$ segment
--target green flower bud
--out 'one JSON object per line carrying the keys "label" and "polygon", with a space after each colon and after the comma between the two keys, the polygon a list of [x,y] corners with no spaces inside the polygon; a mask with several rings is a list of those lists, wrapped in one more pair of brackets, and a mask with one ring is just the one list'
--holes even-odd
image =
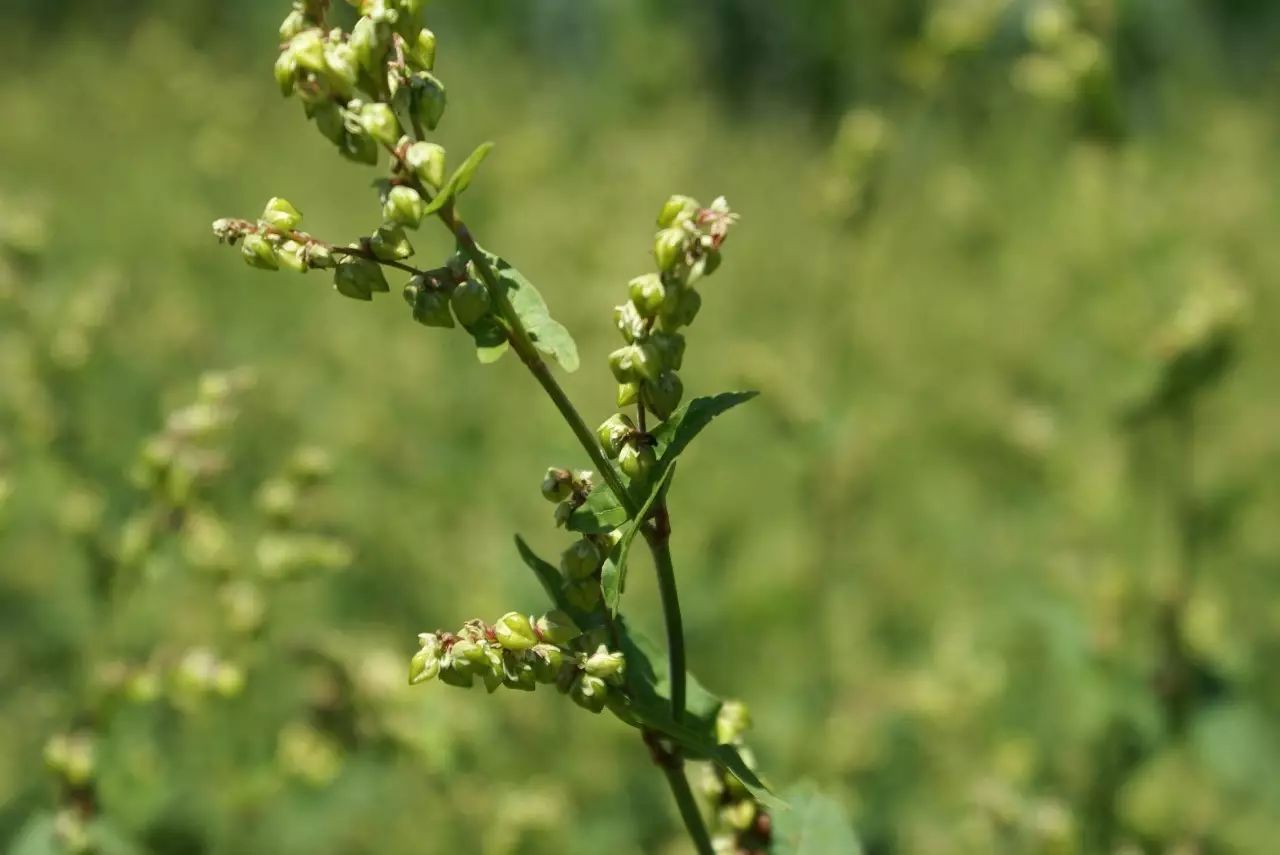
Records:
{"label": "green flower bud", "polygon": [[325,72],[326,68],[325,57],[325,44],[324,35],[320,29],[312,28],[298,33],[289,43],[287,51],[293,54],[299,66],[304,69],[319,74]]}
{"label": "green flower bud", "polygon": [[479,281],[472,279],[468,279],[454,289],[451,299],[451,304],[459,322],[466,327],[471,327],[490,312],[490,298],[486,287]]}
{"label": "green flower bud", "polygon": [[664,303],[665,297],[665,290],[660,277],[656,274],[650,274],[632,279],[629,286],[629,292],[631,303],[642,318],[648,319],[656,316]]}
{"label": "green flower bud", "polygon": [[327,245],[316,242],[312,242],[306,245],[303,250],[303,257],[309,269],[332,269],[336,264],[331,248]]}
{"label": "green flower bud", "polygon": [[273,271],[278,270],[279,265],[274,246],[259,234],[250,234],[245,236],[241,246],[241,254],[246,263],[255,268]]}
{"label": "green flower bud", "polygon": [[348,97],[353,94],[357,85],[359,75],[358,68],[358,60],[355,50],[347,43],[340,42],[327,45],[324,52],[328,78],[338,92]]}
{"label": "green flower bud", "polygon": [[664,368],[677,371],[682,368],[686,347],[686,339],[678,333],[659,332],[652,335],[649,340],[657,353],[660,361]]}
{"label": "green flower bud", "polygon": [[624,407],[629,406],[637,402],[640,396],[640,387],[639,383],[630,382],[619,384],[617,392],[616,401],[617,407]]}
{"label": "green flower bud", "polygon": [[520,651],[527,650],[539,643],[529,618],[518,613],[512,612],[503,616],[494,627],[495,635],[499,644],[505,649],[513,651]]}
{"label": "green flower bud", "polygon": [[296,83],[299,67],[296,54],[290,49],[286,48],[279,55],[274,65],[273,73],[283,96],[287,97],[293,94]]}
{"label": "green flower bud", "polygon": [[749,711],[745,704],[739,701],[727,701],[721,707],[718,713],[715,726],[717,742],[721,744],[737,744],[751,727],[751,720]]}
{"label": "green flower bud", "polygon": [[614,310],[614,319],[615,325],[626,342],[632,343],[645,337],[648,332],[648,326],[644,319],[633,303],[629,302],[618,306]]}
{"label": "green flower bud", "polygon": [[679,195],[673,195],[663,205],[657,221],[659,228],[668,229],[682,220],[690,218],[701,207],[697,201],[687,196]]}
{"label": "green flower bud", "polygon": [[569,498],[573,492],[572,478],[571,473],[566,470],[552,467],[548,469],[541,486],[542,495],[550,502],[561,502]]}
{"label": "green flower bud", "polygon": [[386,104],[378,102],[372,102],[363,105],[359,114],[359,122],[361,126],[374,140],[388,146],[394,146],[400,137],[400,128],[399,123],[392,108]]}
{"label": "green flower bud", "polygon": [[593,578],[589,578],[566,585],[565,594],[566,598],[571,605],[583,611],[592,611],[599,604],[602,597],[599,582]]}
{"label": "green flower bud", "polygon": [[414,251],[401,225],[384,225],[375,232],[369,243],[369,248],[378,259],[385,261],[396,261],[405,259],[413,255]]}
{"label": "green flower bud", "polygon": [[665,273],[670,271],[685,260],[688,235],[682,228],[668,228],[658,233],[655,242],[654,254],[660,271]]}
{"label": "green flower bud", "polygon": [[553,644],[542,643],[531,649],[531,664],[536,681],[543,684],[550,684],[556,682],[562,669],[564,660],[563,650]]}
{"label": "green flower bud", "polygon": [[567,644],[580,636],[581,632],[570,617],[562,611],[556,609],[539,618],[534,625],[538,635],[543,641],[556,645],[562,645]]}
{"label": "green flower bud", "polygon": [[677,372],[670,370],[666,370],[655,380],[645,382],[642,386],[642,399],[646,406],[650,410],[662,420],[668,419],[679,406],[684,394],[683,384]]}
{"label": "green flower bud", "polygon": [[440,673],[440,644],[437,636],[429,633],[419,634],[421,649],[413,656],[410,663],[409,680],[410,685],[415,685],[431,680]]}
{"label": "green flower bud", "polygon": [[598,713],[603,710],[608,696],[608,687],[603,679],[584,673],[575,683],[571,691],[571,698],[580,706],[594,713]]}
{"label": "green flower bud", "polygon": [[306,272],[308,267],[305,255],[305,246],[292,240],[287,240],[276,249],[277,260],[281,268],[299,273]]}
{"label": "green flower bud", "polygon": [[346,257],[336,266],[334,284],[339,293],[350,298],[368,301],[372,299],[372,292],[388,292],[389,288],[380,266],[375,262],[363,258]]}
{"label": "green flower bud", "polygon": [[435,34],[430,29],[422,29],[418,34],[416,42],[411,48],[408,54],[408,60],[426,71],[430,71],[434,69],[437,48],[437,40]]}
{"label": "green flower bud", "polygon": [[443,186],[445,179],[446,157],[446,151],[442,146],[427,142],[417,142],[410,146],[405,153],[405,159],[406,163],[423,183],[434,190],[438,190]]}
{"label": "green flower bud", "polygon": [[425,214],[426,203],[418,192],[409,186],[396,186],[391,188],[387,195],[383,210],[383,216],[388,221],[412,228],[418,228]]}
{"label": "green flower bud", "polygon": [[610,652],[604,645],[600,645],[594,654],[588,657],[584,665],[584,669],[588,675],[600,678],[608,682],[619,682],[625,667],[625,658],[621,652]]}
{"label": "green flower bud", "polygon": [[657,461],[655,450],[646,444],[639,445],[628,445],[623,448],[619,456],[619,466],[626,475],[634,481],[644,483]]}
{"label": "green flower bud", "polygon": [[694,288],[682,287],[678,289],[668,289],[667,298],[659,318],[662,329],[668,331],[675,331],[681,327],[691,325],[698,314],[702,304],[702,297]]}
{"label": "green flower bud", "polygon": [[304,15],[300,10],[294,9],[286,17],[280,26],[279,31],[280,41],[283,43],[288,42],[304,30],[308,28],[309,25]]}
{"label": "green flower bud", "polygon": [[301,224],[303,216],[289,201],[278,197],[273,197],[267,204],[261,218],[264,223],[273,228],[283,231],[290,231],[295,229]]}
{"label": "green flower bud", "polygon": [[587,538],[583,538],[572,545],[562,553],[560,560],[560,569],[571,580],[580,580],[588,578],[595,574],[601,567],[605,556],[595,542]]}
{"label": "green flower bud", "polygon": [[607,456],[611,459],[616,459],[623,446],[636,432],[636,427],[633,421],[627,415],[619,413],[611,417],[598,428],[597,435],[602,448]]}

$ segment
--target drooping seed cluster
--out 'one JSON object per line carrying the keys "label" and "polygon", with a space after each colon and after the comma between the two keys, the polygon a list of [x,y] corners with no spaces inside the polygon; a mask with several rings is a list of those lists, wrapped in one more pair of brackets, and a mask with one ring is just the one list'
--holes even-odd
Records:
{"label": "drooping seed cluster", "polygon": [[610,651],[598,633],[581,633],[568,616],[556,611],[535,619],[512,611],[490,626],[479,620],[468,621],[458,632],[423,633],[419,637],[420,649],[411,660],[409,681],[412,685],[438,678],[442,683],[470,689],[478,679],[490,693],[504,687],[532,692],[539,684],[554,685],[581,706],[596,713],[603,710],[612,688],[621,686],[625,667],[623,653]]}
{"label": "drooping seed cluster", "polygon": [[[713,811],[713,846],[719,855],[766,855],[772,849],[772,820],[766,809],[755,800],[737,777],[715,764],[705,767],[702,790]],[[755,763],[754,756],[745,743],[745,736],[751,725],[749,712],[744,703],[729,700],[721,708],[716,719],[716,737],[719,744],[735,746],[748,765],[754,769]]]}

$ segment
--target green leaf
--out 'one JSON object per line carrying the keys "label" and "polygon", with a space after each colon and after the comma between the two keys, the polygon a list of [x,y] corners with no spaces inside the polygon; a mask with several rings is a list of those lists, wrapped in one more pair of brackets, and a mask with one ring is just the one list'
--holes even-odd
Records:
{"label": "green leaf", "polygon": [[630,519],[629,515],[618,499],[606,485],[597,485],[588,496],[587,501],[571,515],[566,526],[570,531],[586,534],[606,534],[624,525]]}
{"label": "green leaf", "polygon": [[812,783],[804,783],[788,789],[785,797],[791,809],[777,812],[773,815],[774,855],[827,855],[832,852],[847,855],[858,855],[862,850],[845,810],[837,801],[823,794]]}
{"label": "green leaf", "polygon": [[664,468],[671,465],[675,460],[711,421],[725,412],[758,396],[756,390],[724,393],[710,397],[697,398],[678,410],[662,425],[652,433],[658,444],[659,464],[655,477],[660,478]]}
{"label": "green leaf", "polygon": [[539,557],[520,536],[516,535],[515,540],[518,551],[523,561],[534,573],[549,598],[556,607],[570,616],[580,629],[590,629],[602,624],[600,615],[586,612],[573,606],[564,595],[564,578],[557,568]]}
{"label": "green leaf", "polygon": [[535,346],[539,351],[555,359],[566,372],[572,373],[578,370],[580,361],[575,341],[567,329],[552,317],[545,301],[534,285],[518,270],[503,258],[481,249],[505,290],[512,306]]}
{"label": "green leaf", "polygon": [[453,174],[440,190],[427,205],[424,212],[424,216],[429,216],[438,212],[458,197],[468,188],[475,173],[480,165],[494,147],[494,142],[486,142],[479,146]]}
{"label": "green leaf", "polygon": [[607,559],[602,569],[601,583],[602,591],[606,604],[612,613],[617,615],[621,596],[625,588],[626,573],[630,550],[636,536],[665,491],[675,472],[674,462],[664,473],[661,478],[655,485],[636,518],[628,523],[618,548],[616,560],[611,556]]}
{"label": "green leaf", "polygon": [[615,622],[620,634],[620,648],[626,658],[626,698],[614,701],[609,708],[623,721],[635,727],[657,731],[680,747],[687,757],[714,761],[740,779],[757,800],[774,809],[785,808],[785,803],[772,794],[734,746],[718,744],[715,734],[715,720],[723,701],[708,691],[691,675],[686,675],[686,711],[679,724],[672,717],[669,670],[666,656],[644,636],[629,629],[624,618]]}
{"label": "green leaf", "polygon": [[57,839],[54,818],[49,814],[38,814],[29,819],[14,839],[8,850],[8,855],[61,855],[62,848]]}

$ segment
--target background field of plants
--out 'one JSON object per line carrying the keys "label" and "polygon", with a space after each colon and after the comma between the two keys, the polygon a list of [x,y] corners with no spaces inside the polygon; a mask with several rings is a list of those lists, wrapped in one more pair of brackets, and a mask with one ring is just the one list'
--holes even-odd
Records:
{"label": "background field of plants", "polygon": [[[627,279],[647,269],[653,213],[670,192],[728,196],[744,218],[707,300],[686,385],[694,394],[758,387],[763,397],[724,420],[689,457],[672,498],[692,668],[717,690],[751,705],[761,767],[779,783],[810,779],[841,798],[867,853],[1263,853],[1280,837],[1280,239],[1280,7],[1265,0],[807,0],[436,2],[435,25],[452,106],[442,136],[453,152],[499,143],[466,203],[469,222],[535,281],[580,342],[585,368],[566,383],[588,412],[608,410],[609,310]],[[120,853],[636,853],[684,851],[669,797],[631,733],[547,696],[467,693],[403,685],[416,632],[543,603],[510,543],[514,530],[557,552],[537,487],[548,460],[585,466],[552,409],[511,360],[482,369],[462,336],[429,335],[396,300],[360,306],[337,298],[324,279],[259,275],[217,248],[207,226],[217,216],[255,213],[273,192],[298,204],[314,233],[342,238],[368,224],[371,171],[339,164],[270,80],[283,2],[5,2],[0,44],[0,850],[28,855],[63,795],[44,768],[51,738],[96,726],[103,686],[128,687],[93,747],[97,799]],[[1235,361],[1199,395],[1191,444],[1163,423],[1130,417],[1159,384],[1170,334],[1202,302],[1233,305]],[[141,549],[138,521],[164,517],[171,499],[144,479],[149,437],[235,411],[217,446],[228,466],[200,489],[200,512]],[[651,575],[638,565],[630,593],[652,635],[661,627]],[[1190,677],[1185,710],[1175,709],[1163,676],[1173,649]],[[326,483],[300,489],[302,462],[333,461]],[[424,231],[422,257],[452,249]]]}

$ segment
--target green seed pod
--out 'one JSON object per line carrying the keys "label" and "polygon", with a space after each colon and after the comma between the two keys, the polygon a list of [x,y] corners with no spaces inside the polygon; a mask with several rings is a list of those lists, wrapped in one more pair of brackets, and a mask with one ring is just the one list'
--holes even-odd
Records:
{"label": "green seed pod", "polygon": [[456,287],[453,292],[451,301],[454,312],[459,322],[466,327],[472,326],[489,313],[491,304],[489,294],[485,286],[479,281],[472,279],[468,279]]}
{"label": "green seed pod", "polygon": [[697,201],[687,196],[679,195],[673,195],[664,204],[660,212],[657,222],[660,229],[667,229],[693,216],[700,207]]}
{"label": "green seed pod", "polygon": [[371,102],[363,105],[360,111],[358,119],[361,126],[368,135],[378,142],[388,146],[394,146],[401,136],[399,123],[392,108],[388,105],[380,102]]}
{"label": "green seed pod", "polygon": [[267,204],[261,218],[264,223],[273,228],[283,231],[290,231],[297,228],[301,223],[304,216],[288,201],[278,197],[273,197]]}
{"label": "green seed pod", "polygon": [[274,271],[279,269],[279,262],[275,252],[275,247],[259,234],[250,234],[245,236],[241,246],[241,255],[247,264],[258,269]]}
{"label": "green seed pod", "polygon": [[505,650],[521,651],[530,649],[539,643],[538,639],[529,618],[516,612],[512,612],[503,616],[494,627],[495,637]]}
{"label": "green seed pod", "polygon": [[347,135],[341,109],[333,101],[318,106],[311,112],[311,116],[321,134],[335,144],[341,144]]}
{"label": "green seed pod", "polygon": [[629,302],[615,307],[614,312],[614,323],[625,341],[632,343],[645,337],[648,331],[648,325],[633,303]]}
{"label": "green seed pod", "polygon": [[413,111],[429,130],[436,130],[443,116],[447,103],[447,94],[443,83],[429,72],[424,71],[414,75],[413,86]]}
{"label": "green seed pod", "polygon": [[598,545],[590,539],[583,538],[572,545],[562,553],[560,560],[560,568],[567,578],[574,581],[590,578],[600,569],[605,557]]}
{"label": "green seed pod", "polygon": [[418,34],[415,44],[411,47],[407,58],[418,67],[427,71],[433,71],[435,63],[437,48],[437,40],[435,35],[431,30],[423,28]]}
{"label": "green seed pod", "polygon": [[388,221],[412,228],[418,228],[425,214],[426,203],[418,192],[411,187],[403,186],[396,186],[391,188],[387,195],[383,210],[383,216]]}
{"label": "green seed pod", "polygon": [[281,43],[288,42],[304,30],[308,28],[309,25],[304,15],[300,10],[294,9],[289,13],[281,24],[279,30],[279,35]]}
{"label": "green seed pod", "polygon": [[417,142],[410,146],[406,152],[405,159],[406,163],[423,183],[435,190],[439,190],[445,182],[446,151],[442,146],[427,142]]}
{"label": "green seed pod", "polygon": [[616,459],[625,443],[636,434],[636,427],[633,421],[625,414],[616,414],[607,420],[598,428],[597,435],[602,448],[607,456],[611,459]]}
{"label": "green seed pod", "polygon": [[363,258],[347,257],[336,266],[334,282],[337,291],[347,297],[367,301],[372,299],[372,293],[389,291],[389,287],[378,263]]}
{"label": "green seed pod", "polygon": [[302,244],[288,239],[276,249],[276,255],[279,266],[283,269],[301,273],[306,272],[308,266],[305,257],[305,248]]}
{"label": "green seed pod", "polygon": [[311,28],[298,33],[289,43],[287,50],[294,55],[300,68],[318,74],[322,74],[326,71],[324,34],[317,28]]}
{"label": "green seed pod", "polygon": [[568,614],[559,610],[554,610],[541,617],[536,621],[535,628],[537,633],[544,643],[556,645],[566,645],[581,635],[581,632]]}
{"label": "green seed pod", "polygon": [[621,407],[630,406],[638,401],[640,396],[640,384],[632,382],[622,383],[618,386],[616,400],[616,406]]}
{"label": "green seed pod", "polygon": [[679,406],[684,394],[683,384],[676,371],[666,370],[655,380],[645,382],[642,386],[641,396],[645,406],[662,420],[668,419]]}
{"label": "green seed pod", "polygon": [[593,578],[589,578],[569,584],[565,589],[565,595],[570,605],[587,612],[594,610],[602,598],[599,582]]}
{"label": "green seed pod", "polygon": [[600,713],[604,708],[608,694],[608,687],[603,679],[584,673],[575,683],[570,694],[576,704],[594,713]]}
{"label": "green seed pod", "polygon": [[585,661],[584,670],[590,675],[602,679],[608,682],[619,682],[625,667],[625,658],[621,652],[610,652],[604,645],[600,645],[596,651]]}
{"label": "green seed pod", "polygon": [[368,73],[372,74],[379,71],[383,56],[386,50],[386,42],[374,21],[368,17],[362,17],[352,28],[349,40],[359,66]]}
{"label": "green seed pod", "polygon": [[552,644],[543,643],[536,646],[530,650],[532,667],[536,681],[543,684],[551,684],[556,682],[563,667],[564,655],[560,648]]}
{"label": "green seed pod", "polygon": [[678,371],[682,368],[686,347],[686,341],[684,336],[678,333],[659,332],[652,335],[649,340],[657,353],[662,366],[666,369]]}
{"label": "green seed pod", "polygon": [[718,744],[737,744],[751,727],[751,720],[748,708],[743,702],[730,700],[724,703],[718,713],[715,726],[717,740]]}
{"label": "green seed pod", "polygon": [[632,279],[629,286],[629,293],[631,302],[640,316],[647,319],[655,317],[663,305],[665,298],[665,290],[660,277],[656,274],[650,274]]}
{"label": "green seed pod", "polygon": [[475,673],[479,672],[489,667],[488,657],[484,645],[480,642],[464,639],[460,639],[454,643],[450,649],[450,653],[455,662],[465,663],[464,667]]}
{"label": "green seed pod", "polygon": [[657,354],[653,347],[647,343],[631,344],[615,351],[609,356],[609,365],[618,383],[625,383],[654,378],[660,373],[661,365]]}
{"label": "green seed pod", "polygon": [[619,456],[619,465],[622,471],[634,482],[644,483],[657,462],[656,453],[650,445],[640,444],[642,445],[628,445],[623,448]]}
{"label": "green seed pod", "polygon": [[[413,305],[413,316],[416,321],[425,326],[450,329],[455,326],[448,296],[438,289],[424,284],[417,292]],[[412,280],[410,286],[406,286],[406,299],[408,296],[408,289],[412,284]]]}
{"label": "green seed pod", "polygon": [[573,494],[572,475],[568,470],[553,467],[548,469],[547,473],[542,482],[541,489],[542,494],[549,502],[561,502],[569,498]]}
{"label": "green seed pod", "polygon": [[672,270],[679,264],[684,262],[687,250],[688,234],[681,228],[668,228],[658,233],[655,240],[654,255],[660,271],[666,273]]}
{"label": "green seed pod", "polygon": [[370,239],[369,248],[378,259],[385,261],[397,261],[411,257],[414,252],[402,226],[388,224],[378,229]]}
{"label": "green seed pod", "polygon": [[696,318],[702,305],[701,295],[694,288],[683,287],[679,289],[669,289],[667,299],[659,318],[660,324],[663,330],[673,332],[684,326],[691,325]]}
{"label": "green seed pod", "polygon": [[274,66],[273,73],[283,96],[288,97],[294,93],[299,68],[296,54],[290,49],[286,47],[278,56]]}
{"label": "green seed pod", "polygon": [[350,97],[355,91],[359,79],[358,61],[354,49],[347,43],[339,42],[327,45],[324,52],[327,78],[337,92],[345,97]]}

